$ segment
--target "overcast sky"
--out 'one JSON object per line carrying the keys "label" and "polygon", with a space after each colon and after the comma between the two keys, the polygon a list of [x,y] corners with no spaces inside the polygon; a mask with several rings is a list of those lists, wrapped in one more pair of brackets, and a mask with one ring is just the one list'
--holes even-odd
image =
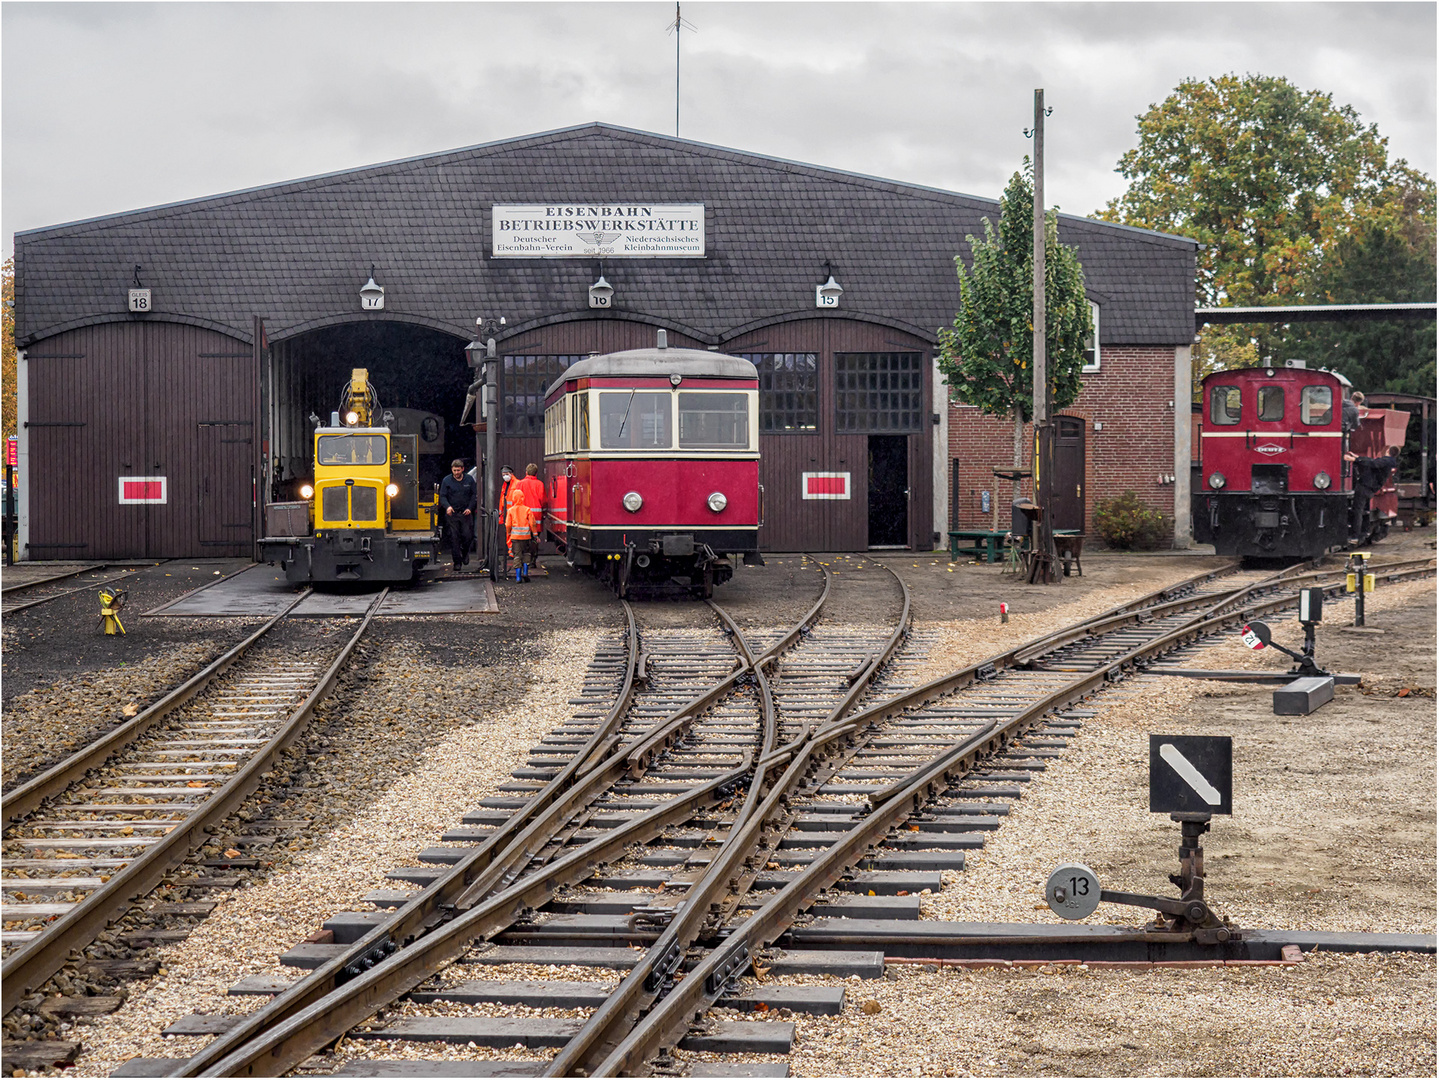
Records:
{"label": "overcast sky", "polygon": [[[0,9],[3,34],[0,231],[7,256],[16,231],[597,121],[667,134],[675,132],[675,45],[672,3],[406,3],[72,4],[7,2]],[[685,2],[682,39],[680,135],[700,141],[994,198],[1028,151],[1033,89],[1043,87],[1053,111],[1047,126],[1047,202],[1087,215],[1124,190],[1114,166],[1135,140],[1135,118],[1185,78],[1236,72],[1282,76],[1350,105],[1389,138],[1391,153],[1431,175],[1435,173],[1436,27],[1434,3],[875,4],[827,1],[812,3]]]}

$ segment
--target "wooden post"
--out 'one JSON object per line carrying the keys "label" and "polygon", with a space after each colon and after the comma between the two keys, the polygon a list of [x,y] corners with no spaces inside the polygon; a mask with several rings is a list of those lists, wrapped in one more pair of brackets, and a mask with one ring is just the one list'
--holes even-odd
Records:
{"label": "wooden post", "polygon": [[1031,579],[1048,583],[1058,581],[1053,564],[1057,561],[1053,542],[1052,509],[1053,434],[1050,424],[1050,381],[1047,374],[1047,345],[1044,182],[1044,92],[1042,88],[1034,91],[1033,248],[1033,351],[1034,448],[1033,469],[1035,484],[1035,499],[1040,509],[1034,532],[1034,572]]}

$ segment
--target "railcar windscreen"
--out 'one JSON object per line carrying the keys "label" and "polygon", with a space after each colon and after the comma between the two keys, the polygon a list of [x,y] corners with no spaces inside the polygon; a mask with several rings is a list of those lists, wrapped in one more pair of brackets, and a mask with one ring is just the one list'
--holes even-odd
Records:
{"label": "railcar windscreen", "polygon": [[671,416],[673,396],[670,392],[618,391],[599,393],[600,446],[604,449],[669,449],[672,444],[672,423]]}
{"label": "railcar windscreen", "polygon": [[1285,401],[1284,388],[1280,386],[1261,386],[1258,392],[1258,420],[1266,422],[1275,422],[1284,420]]}
{"label": "railcar windscreen", "polygon": [[1301,399],[1301,419],[1305,425],[1329,425],[1332,421],[1333,395],[1332,388],[1328,386],[1312,385],[1304,387]]}
{"label": "railcar windscreen", "polygon": [[747,394],[741,393],[710,392],[680,392],[679,397],[679,445],[681,449],[722,448],[747,449],[749,441],[749,411]]}
{"label": "railcar windscreen", "polygon": [[319,465],[382,465],[388,462],[386,440],[383,435],[325,435],[318,439],[317,458]]}
{"label": "railcar windscreen", "polygon": [[1210,388],[1210,422],[1216,425],[1234,425],[1239,423],[1241,415],[1241,397],[1239,388],[1235,386],[1223,386],[1217,385]]}

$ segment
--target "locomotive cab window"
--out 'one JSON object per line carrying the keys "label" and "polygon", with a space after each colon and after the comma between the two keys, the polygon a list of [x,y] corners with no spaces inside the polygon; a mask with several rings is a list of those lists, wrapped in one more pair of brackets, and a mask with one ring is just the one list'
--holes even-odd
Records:
{"label": "locomotive cab window", "polygon": [[668,392],[651,392],[634,390],[599,393],[600,446],[604,449],[668,449],[672,446],[671,417],[673,395]]}
{"label": "locomotive cab window", "polygon": [[1304,387],[1301,399],[1301,421],[1307,425],[1329,425],[1332,421],[1333,399],[1333,390],[1330,386],[1311,385]]}
{"label": "locomotive cab window", "polygon": [[1241,417],[1241,390],[1235,386],[1212,386],[1210,393],[1210,423],[1217,425],[1237,425]]}
{"label": "locomotive cab window", "polygon": [[1258,419],[1263,422],[1275,422],[1284,420],[1285,410],[1285,401],[1284,388],[1280,386],[1261,386],[1258,391],[1257,404]]}
{"label": "locomotive cab window", "polygon": [[680,392],[679,397],[679,445],[681,449],[728,448],[747,449],[749,441],[749,403],[747,394],[727,392]]}
{"label": "locomotive cab window", "polygon": [[318,441],[317,460],[319,465],[380,465],[389,462],[385,437],[381,435],[354,435],[321,436]]}

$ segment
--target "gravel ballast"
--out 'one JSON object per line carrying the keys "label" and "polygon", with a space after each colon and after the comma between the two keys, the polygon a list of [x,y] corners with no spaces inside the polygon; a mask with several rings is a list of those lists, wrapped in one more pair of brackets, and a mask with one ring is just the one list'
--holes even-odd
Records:
{"label": "gravel ballast", "polygon": [[[1169,895],[1178,827],[1145,807],[1148,731],[1235,737],[1235,816],[1218,819],[1205,840],[1210,902],[1240,925],[1434,933],[1434,580],[1411,585],[1383,586],[1369,603],[1370,623],[1390,630],[1381,638],[1339,633],[1346,614],[1335,604],[1321,629],[1320,662],[1365,676],[1310,718],[1273,717],[1268,688],[1143,677],[1085,705],[1096,710],[1065,753],[1032,781],[1001,827],[924,906],[925,918],[1056,923],[1040,896],[1043,880],[1059,861],[1087,861],[1107,887]],[[249,1012],[263,1000],[224,994],[244,974],[296,975],[276,959],[335,911],[365,908],[358,897],[387,883],[383,871],[407,863],[507,777],[545,733],[568,717],[596,643],[619,625],[617,607],[559,569],[547,582],[500,589],[502,610],[521,620],[390,619],[355,679],[325,712],[323,732],[275,813],[314,818],[314,832],[287,845],[267,879],[233,893],[185,942],[161,949],[163,973],[130,986],[131,1000],[117,1013],[72,1032],[85,1046],[71,1075],[102,1075],[130,1056],[186,1057],[209,1040],[161,1038],[157,1031],[189,1012]],[[786,1059],[794,1075],[1433,1075],[1435,962],[1432,957],[1318,955],[1292,967],[1134,971],[1020,968],[928,971],[894,964],[887,980],[847,982],[846,1008],[838,1017],[784,1016],[798,1026],[794,1051]],[[902,558],[886,559],[915,588],[915,624],[929,654],[905,676],[933,678],[1192,574],[1213,559],[1085,554],[1086,576],[1049,588],[1023,586],[987,567]],[[808,607],[820,587],[814,568],[786,555],[771,568],[744,570],[716,596],[747,628],[776,627]],[[353,1057],[544,1058],[543,1052],[345,1041],[335,1055],[312,1059],[305,1072],[325,1071]],[[1288,668],[1280,656],[1250,654],[1234,641],[1188,666]],[[645,623],[695,625],[692,605],[659,601],[640,607]],[[876,580],[877,611],[827,618],[826,627],[884,624],[895,599]],[[615,980],[613,971],[516,967],[507,977]],[[1135,922],[1145,913],[1106,905],[1089,921]],[[1297,645],[1299,628],[1290,617],[1270,620],[1280,642]],[[1432,530],[1375,553],[1394,559],[1432,538]],[[1011,621],[1002,626],[989,601],[1011,595]],[[406,1003],[388,1012],[389,1020],[426,1011]],[[834,557],[831,571],[874,574]],[[541,1015],[516,1007],[474,1015]],[[378,750],[398,741],[408,753]]]}

